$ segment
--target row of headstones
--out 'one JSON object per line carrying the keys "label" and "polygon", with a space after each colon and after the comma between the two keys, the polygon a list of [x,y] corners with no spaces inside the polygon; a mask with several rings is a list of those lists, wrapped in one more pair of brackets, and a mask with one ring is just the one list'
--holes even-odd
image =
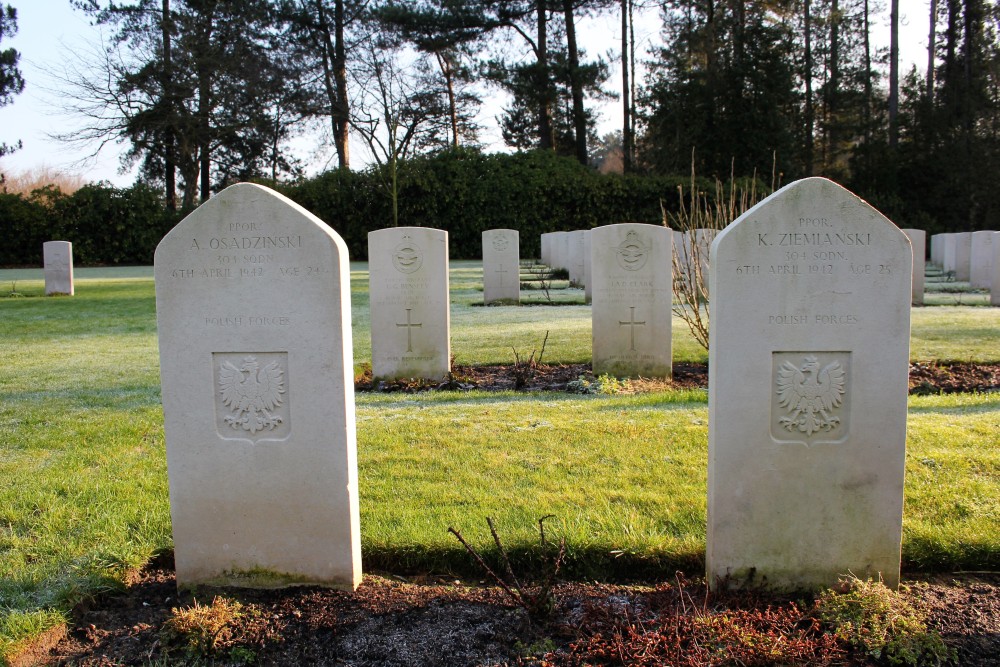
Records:
{"label": "row of headstones", "polygon": [[[540,261],[551,268],[567,270],[571,283],[584,287],[586,303],[592,303],[592,274],[593,241],[589,230],[543,233],[540,238]],[[718,231],[713,229],[696,229],[688,231],[671,230],[671,242],[673,250],[667,254],[667,263],[672,265],[679,278],[693,280],[703,278],[707,283],[707,268],[710,244]]]}
{"label": "row of headstones", "polygon": [[947,273],[952,274],[956,280],[969,282],[972,288],[990,290],[992,305],[1000,305],[1000,232],[991,231],[934,234],[931,238],[931,262]]}
{"label": "row of headstones", "polygon": [[[671,377],[671,240],[671,230],[647,224],[618,224],[587,230],[592,274],[590,282],[593,287],[592,329],[593,372],[622,376]],[[447,231],[428,228],[406,227],[384,229],[369,233],[369,298],[371,318],[372,367],[375,378],[443,378],[450,370],[450,330]],[[519,238],[517,230],[500,229],[483,231],[484,302],[516,302],[519,296]]]}
{"label": "row of headstones", "polygon": [[[834,585],[840,575],[879,576],[892,587],[899,578],[907,388],[911,247],[905,235],[870,206],[831,181],[813,178],[794,183],[770,196],[718,235],[711,248],[712,329],[710,346],[707,565],[711,585],[765,582],[775,588],[812,588]],[[163,404],[177,580],[181,587],[205,583],[250,586],[309,584],[354,588],[361,582],[361,558],[348,255],[344,242],[332,229],[291,201],[258,185],[239,184],[212,198],[169,232],[155,251],[155,274]],[[613,225],[594,235],[594,246],[615,251],[614,267],[593,297],[619,301],[630,309],[632,332],[641,324],[641,310],[616,291],[635,281],[655,300],[659,283],[641,272],[666,264],[653,230]],[[402,309],[409,289],[399,275],[416,274],[445,243],[376,233],[372,241],[373,293],[381,281]],[[422,327],[412,319],[376,321],[373,310],[372,332]],[[816,252],[835,253],[829,261],[815,262]]]}

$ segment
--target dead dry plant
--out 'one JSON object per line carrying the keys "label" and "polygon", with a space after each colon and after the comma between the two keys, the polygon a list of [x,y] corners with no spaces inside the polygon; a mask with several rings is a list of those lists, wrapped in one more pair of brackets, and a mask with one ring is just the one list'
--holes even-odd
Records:
{"label": "dead dry plant", "polygon": [[515,358],[515,362],[513,368],[513,372],[515,383],[515,389],[520,389],[526,386],[530,380],[534,378],[537,368],[541,364],[547,342],[549,335],[549,331],[547,330],[541,346],[541,351],[538,353],[537,360],[535,356],[537,349],[533,349],[527,359],[522,359],[516,348],[511,348]]}
{"label": "dead dry plant", "polygon": [[525,609],[532,621],[543,621],[551,615],[555,607],[554,587],[555,581],[566,555],[566,544],[564,538],[560,538],[557,548],[553,555],[549,549],[550,545],[545,536],[544,521],[554,515],[547,515],[538,519],[541,549],[548,551],[548,573],[537,579],[537,585],[529,587],[516,576],[509,554],[501,541],[491,517],[485,518],[506,573],[506,578],[496,573],[486,562],[481,554],[466,541],[459,530],[449,526],[448,531],[454,535],[482,569],[507,595],[514,602]]}
{"label": "dead dry plant", "polygon": [[[683,241],[674,238],[672,258],[673,280],[673,312],[686,323],[697,342],[707,350],[709,346],[709,287],[708,283],[710,247],[716,235],[745,212],[757,204],[764,192],[756,173],[749,179],[737,179],[732,166],[728,185],[716,178],[714,197],[710,197],[697,186],[694,156],[692,151],[690,182],[686,194],[684,185],[677,186],[679,205],[676,213],[668,212],[661,199],[662,224],[671,230],[683,233]],[[781,174],[776,173],[776,156],[772,164],[772,175],[769,193],[777,188]]]}

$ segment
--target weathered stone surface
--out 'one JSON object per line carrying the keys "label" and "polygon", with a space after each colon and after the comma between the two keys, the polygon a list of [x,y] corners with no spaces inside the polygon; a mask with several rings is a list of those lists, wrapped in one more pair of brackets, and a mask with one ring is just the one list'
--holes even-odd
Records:
{"label": "weathered stone surface", "polygon": [[911,295],[911,303],[915,306],[922,306],[924,302],[925,276],[926,231],[917,229],[902,229],[903,233],[910,239],[913,257]]}
{"label": "weathered stone surface", "polygon": [[406,378],[443,379],[450,370],[450,318],[448,272],[448,236],[446,231],[417,227],[399,227],[373,231],[368,234],[369,253],[372,363],[374,377],[387,379]]}
{"label": "weathered stone surface", "polygon": [[43,243],[43,261],[46,295],[75,295],[75,289],[73,263],[72,243],[67,241],[51,241]]}
{"label": "weathered stone surface", "polygon": [[835,585],[839,576],[849,571],[862,578],[881,575],[888,586],[896,586],[899,579],[906,425],[909,328],[912,258],[909,241],[888,219],[842,187],[820,177],[791,183],[752,208],[718,236],[711,250],[712,321],[710,335],[707,573],[712,586],[764,584],[779,589],[816,588]]}
{"label": "weathered stone surface", "polygon": [[483,278],[484,288],[484,304],[500,302],[515,304],[519,303],[519,291],[520,283],[519,274],[520,266],[519,243],[519,234],[517,230],[503,229],[482,231]]}
{"label": "weathered stone surface", "polygon": [[361,582],[361,570],[348,254],[343,240],[319,219],[288,199],[259,185],[237,184],[214,196],[171,230],[157,246],[154,263],[163,403],[177,582],[181,586],[204,584],[256,587],[311,584],[353,589]]}
{"label": "weathered stone surface", "polygon": [[592,305],[593,353],[593,370],[596,375],[607,373],[618,376],[670,377],[672,362],[671,324],[672,310],[671,270],[672,230],[656,225],[630,223],[602,226],[591,230],[593,299]]}

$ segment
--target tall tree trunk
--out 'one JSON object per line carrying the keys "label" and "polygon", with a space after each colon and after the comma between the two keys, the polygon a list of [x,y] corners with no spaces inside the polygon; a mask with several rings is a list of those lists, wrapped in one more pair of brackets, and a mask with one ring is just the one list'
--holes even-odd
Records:
{"label": "tall tree trunk", "polygon": [[584,100],[583,87],[579,70],[579,56],[576,39],[575,24],[573,9],[573,0],[562,0],[566,26],[567,42],[575,138],[575,149],[577,160],[582,164],[586,165],[588,161],[587,144],[587,121]]}
{"label": "tall tree trunk", "polygon": [[632,119],[632,103],[630,83],[629,43],[629,24],[631,0],[621,0],[621,31],[622,47],[621,58],[622,80],[623,120],[623,130],[622,135],[623,169],[625,173],[629,173],[633,170]]}
{"label": "tall tree trunk", "polygon": [[888,109],[889,145],[891,151],[895,151],[898,144],[898,125],[897,121],[898,111],[899,79],[898,67],[899,55],[898,30],[899,0],[891,0],[890,7],[890,62],[889,91]]}
{"label": "tall tree trunk", "polygon": [[930,0],[929,21],[928,46],[928,60],[926,78],[926,93],[928,101],[932,101],[934,96],[934,73],[936,58],[936,39],[937,9],[937,0]]}
{"label": "tall tree trunk", "polygon": [[338,156],[339,168],[345,170],[350,168],[349,137],[350,109],[348,93],[345,34],[346,20],[343,0],[335,0],[334,24],[335,28],[335,36],[333,66],[337,93],[337,102],[335,124],[335,139]]}
{"label": "tall tree trunk", "polygon": [[452,135],[452,148],[458,149],[459,143],[459,136],[458,117],[456,99],[454,88],[454,72],[452,68],[451,63],[446,54],[439,51],[435,51],[435,56],[445,80],[449,107],[449,113]]}
{"label": "tall tree trunk", "polygon": [[162,0],[161,31],[163,58],[163,69],[162,92],[169,116],[165,125],[163,136],[165,190],[165,203],[168,210],[176,210],[176,189],[175,138],[174,123],[176,116],[174,88],[172,67],[170,1]]}
{"label": "tall tree trunk", "polygon": [[214,17],[210,9],[202,18],[202,28],[199,38],[202,50],[197,59],[196,72],[198,88],[198,106],[197,110],[198,126],[199,193],[201,202],[205,202],[210,198],[211,192],[210,170],[211,166],[211,73],[209,60],[212,48],[211,44],[214,25]]}
{"label": "tall tree trunk", "polygon": [[539,94],[539,128],[539,147],[544,150],[554,149],[555,145],[552,121],[551,92],[547,44],[547,21],[546,0],[536,0],[537,30],[537,58]]}
{"label": "tall tree trunk", "polygon": [[872,137],[872,108],[873,104],[871,48],[870,37],[870,9],[869,0],[864,0],[863,6],[864,50],[864,65],[865,69],[863,122],[864,126],[863,134],[866,147],[866,165],[871,167],[871,152],[870,148]]}
{"label": "tall tree trunk", "polygon": [[832,0],[830,11],[830,39],[829,76],[826,99],[826,144],[825,151],[824,168],[828,169],[836,163],[840,138],[839,126],[840,66],[840,15],[839,0]]}
{"label": "tall tree trunk", "polygon": [[812,31],[811,18],[811,0],[804,0],[804,29],[805,51],[804,77],[805,83],[805,133],[804,150],[805,176],[812,176],[814,172],[814,112],[812,82],[812,72],[813,68],[811,44]]}

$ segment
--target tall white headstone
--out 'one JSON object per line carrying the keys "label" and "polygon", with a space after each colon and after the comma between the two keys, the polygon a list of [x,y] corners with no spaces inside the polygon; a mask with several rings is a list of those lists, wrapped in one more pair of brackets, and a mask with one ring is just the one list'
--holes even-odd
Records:
{"label": "tall white headstone", "polygon": [[915,306],[922,306],[924,302],[925,272],[926,231],[917,229],[902,229],[903,233],[908,237],[911,243],[913,256],[912,277],[912,294],[911,303]]}
{"label": "tall white headstone", "polygon": [[994,231],[976,231],[971,234],[970,275],[970,286],[979,289],[989,289],[992,281],[993,247]]}
{"label": "tall white headstone", "polygon": [[707,570],[710,585],[765,585],[778,589],[813,589],[834,585],[848,571],[861,578],[882,576],[887,585],[895,588],[899,579],[906,425],[909,328],[912,258],[908,238],[879,212],[837,184],[822,178],[809,178],[789,184],[748,211],[718,236],[712,247],[711,270],[712,318],[710,333]]}
{"label": "tall white headstone", "polygon": [[361,582],[361,567],[348,254],[344,241],[323,222],[293,202],[261,185],[237,184],[216,195],[173,228],[157,246],[154,263],[162,391],[177,582],[180,587],[201,584],[254,587],[312,584],[353,589]]}
{"label": "tall white headstone", "polygon": [[73,263],[72,243],[67,241],[51,241],[43,243],[43,261],[46,295],[75,295],[75,289]]}
{"label": "tall white headstone", "polygon": [[415,378],[442,379],[450,370],[450,327],[448,234],[443,230],[418,227],[397,227],[370,232],[368,236],[370,291],[372,359],[373,375],[377,378]]}
{"label": "tall white headstone", "polygon": [[483,278],[484,286],[484,303],[489,304],[498,302],[517,304],[519,300],[520,277],[519,232],[508,228],[482,231]]}
{"label": "tall white headstone", "polygon": [[584,271],[583,278],[585,301],[588,304],[592,303],[592,237],[591,230],[586,230],[584,237]]}
{"label": "tall white headstone", "polygon": [[672,351],[671,331],[672,303],[671,272],[672,232],[663,226],[633,223],[600,226],[591,230],[593,296],[592,300],[593,370],[595,376],[606,373],[617,376],[671,377]]}

